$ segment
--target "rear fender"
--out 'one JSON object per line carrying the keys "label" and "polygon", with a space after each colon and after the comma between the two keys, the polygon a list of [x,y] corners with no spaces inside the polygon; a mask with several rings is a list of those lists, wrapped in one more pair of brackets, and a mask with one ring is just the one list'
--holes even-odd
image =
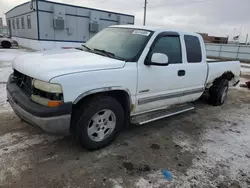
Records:
{"label": "rear fender", "polygon": [[235,85],[235,83],[239,82],[239,80],[235,80],[235,76],[231,71],[227,71],[225,72],[219,77],[214,80],[212,85],[216,85],[222,81],[223,80],[227,80],[229,81],[229,85],[231,86]]}

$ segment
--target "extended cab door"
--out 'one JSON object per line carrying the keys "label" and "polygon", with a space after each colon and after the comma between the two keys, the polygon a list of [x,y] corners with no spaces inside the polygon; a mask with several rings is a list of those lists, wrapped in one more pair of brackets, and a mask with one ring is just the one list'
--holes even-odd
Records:
{"label": "extended cab door", "polygon": [[[150,41],[149,42],[141,56],[138,62],[138,74],[137,97],[137,103],[134,114],[161,108],[165,108],[174,104],[177,104],[181,102],[181,98],[186,87],[181,83],[186,79],[184,75],[183,68],[183,56],[182,52],[185,48],[180,36],[178,32],[164,32],[159,34]],[[155,53],[161,53],[167,55],[169,64],[164,66],[150,65],[145,65],[145,61],[150,61],[152,56]]]}
{"label": "extended cab door", "polygon": [[181,98],[181,103],[191,102],[196,100],[203,94],[206,80],[207,76],[208,67],[206,61],[206,57],[205,46],[203,40],[201,36],[197,34],[189,35],[191,34],[183,34],[182,37],[184,41],[185,45],[185,49],[183,52],[184,56],[183,57],[183,66],[182,68],[185,72],[184,81],[183,79],[182,83],[185,88],[183,95]]}

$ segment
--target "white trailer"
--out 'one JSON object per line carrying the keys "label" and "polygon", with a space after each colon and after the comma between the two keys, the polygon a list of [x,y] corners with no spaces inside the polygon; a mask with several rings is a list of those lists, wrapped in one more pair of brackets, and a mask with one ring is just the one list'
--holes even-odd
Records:
{"label": "white trailer", "polygon": [[77,47],[84,43],[95,34],[105,28],[112,25],[129,24],[134,24],[134,16],[125,14],[119,13],[72,5],[42,0],[34,0],[22,4],[15,7],[6,13],[6,18],[7,24],[10,29],[10,33],[13,39],[17,41],[20,45],[37,50],[43,50],[66,47]]}

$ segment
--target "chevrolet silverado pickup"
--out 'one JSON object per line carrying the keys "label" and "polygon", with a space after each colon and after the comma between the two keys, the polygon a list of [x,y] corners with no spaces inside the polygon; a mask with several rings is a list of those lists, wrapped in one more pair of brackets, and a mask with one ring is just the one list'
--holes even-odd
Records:
{"label": "chevrolet silverado pickup", "polygon": [[7,85],[7,96],[10,104],[17,115],[23,120],[52,134],[72,134],[81,146],[90,150],[98,149],[106,146],[111,143],[126,124],[143,124],[194,109],[193,101],[197,100],[205,93],[209,94],[209,103],[217,106],[223,104],[227,96],[229,86],[234,86],[239,82],[240,74],[240,61],[227,61],[221,62],[213,60],[207,61],[206,56],[205,45],[201,36],[195,33],[175,31],[167,29],[137,26],[112,26],[101,31],[84,44],[82,48],[29,53],[19,56],[13,60],[13,72],[10,76]]}

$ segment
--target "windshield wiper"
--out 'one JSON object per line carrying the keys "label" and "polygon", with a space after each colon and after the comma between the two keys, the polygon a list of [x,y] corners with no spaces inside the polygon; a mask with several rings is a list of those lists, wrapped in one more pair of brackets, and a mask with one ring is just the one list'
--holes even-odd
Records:
{"label": "windshield wiper", "polygon": [[84,44],[82,44],[83,47],[90,51],[92,50]]}
{"label": "windshield wiper", "polygon": [[100,52],[104,54],[109,57],[124,61],[128,61],[126,59],[116,56],[114,53],[99,49],[94,49],[94,51]]}
{"label": "windshield wiper", "polygon": [[94,51],[100,52],[106,54],[106,56],[111,57],[115,57],[115,54],[114,53],[103,50],[99,49],[94,49]]}

